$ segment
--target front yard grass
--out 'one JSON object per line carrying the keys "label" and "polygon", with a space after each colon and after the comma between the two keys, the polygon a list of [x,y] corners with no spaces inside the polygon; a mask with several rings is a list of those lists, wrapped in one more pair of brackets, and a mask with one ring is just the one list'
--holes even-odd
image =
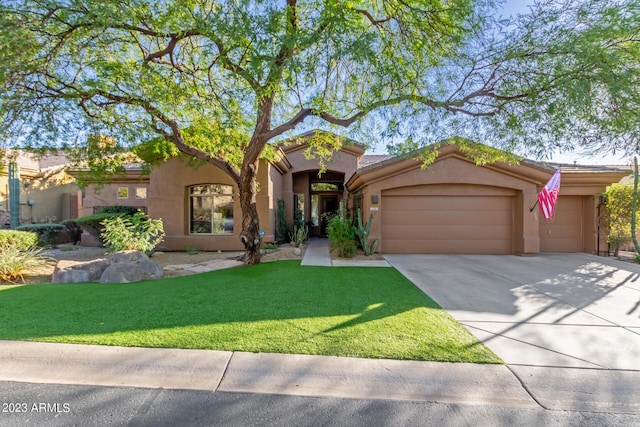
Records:
{"label": "front yard grass", "polygon": [[279,261],[182,277],[119,285],[87,284],[49,284],[0,287],[0,339],[130,346],[305,354],[456,362],[501,363],[500,359],[478,341],[449,315],[393,268],[327,267],[302,267],[299,261]]}

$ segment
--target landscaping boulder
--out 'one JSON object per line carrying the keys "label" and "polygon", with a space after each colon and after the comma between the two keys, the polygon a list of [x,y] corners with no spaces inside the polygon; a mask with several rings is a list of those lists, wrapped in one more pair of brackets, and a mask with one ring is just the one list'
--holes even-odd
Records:
{"label": "landscaping boulder", "polygon": [[127,283],[153,279],[158,279],[163,277],[163,270],[160,265],[148,259],[141,259],[137,261],[114,262],[105,269],[100,278],[100,283]]}
{"label": "landscaping boulder", "polygon": [[70,260],[60,260],[55,267],[52,278],[52,283],[76,283],[98,281],[106,267],[110,265],[111,261],[104,259],[97,259],[90,261],[82,262]]}
{"label": "landscaping boulder", "polygon": [[74,283],[98,281],[102,283],[127,283],[160,278],[164,276],[163,269],[160,265],[150,260],[142,251],[124,251],[107,255],[105,258],[84,262],[62,260],[57,263],[51,283]]}

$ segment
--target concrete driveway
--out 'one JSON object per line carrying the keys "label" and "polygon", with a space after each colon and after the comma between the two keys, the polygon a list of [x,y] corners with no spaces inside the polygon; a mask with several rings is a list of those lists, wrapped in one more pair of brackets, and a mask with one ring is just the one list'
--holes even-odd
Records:
{"label": "concrete driveway", "polygon": [[385,255],[386,260],[401,272],[465,326],[509,365],[517,365],[628,370],[640,370],[640,265],[586,254],[542,254],[531,257],[472,255]]}

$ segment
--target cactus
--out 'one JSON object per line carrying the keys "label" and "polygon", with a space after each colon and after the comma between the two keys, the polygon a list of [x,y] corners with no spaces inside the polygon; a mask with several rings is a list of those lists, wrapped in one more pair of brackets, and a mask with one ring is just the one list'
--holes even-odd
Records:
{"label": "cactus", "polygon": [[632,196],[632,208],[631,227],[632,239],[635,247],[636,253],[636,260],[640,254],[640,246],[638,242],[636,231],[637,219],[638,185],[639,178],[638,169],[638,162],[637,157],[634,157],[634,180]]}
{"label": "cactus", "polygon": [[357,210],[357,234],[361,245],[364,251],[365,255],[370,256],[375,252],[380,239],[376,239],[370,246],[368,241],[372,222],[373,215],[374,214],[370,213],[369,218],[367,222],[363,224],[362,219],[362,213],[359,207]]}

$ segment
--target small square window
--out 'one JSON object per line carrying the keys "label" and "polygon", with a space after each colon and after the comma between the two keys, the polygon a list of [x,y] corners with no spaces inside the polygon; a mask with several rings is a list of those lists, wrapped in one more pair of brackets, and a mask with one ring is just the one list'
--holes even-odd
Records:
{"label": "small square window", "polygon": [[129,198],[129,194],[128,187],[118,187],[117,192],[117,198],[120,199],[127,199]]}
{"label": "small square window", "polygon": [[137,187],[135,191],[135,198],[138,199],[146,199],[147,197],[147,188],[145,187]]}

